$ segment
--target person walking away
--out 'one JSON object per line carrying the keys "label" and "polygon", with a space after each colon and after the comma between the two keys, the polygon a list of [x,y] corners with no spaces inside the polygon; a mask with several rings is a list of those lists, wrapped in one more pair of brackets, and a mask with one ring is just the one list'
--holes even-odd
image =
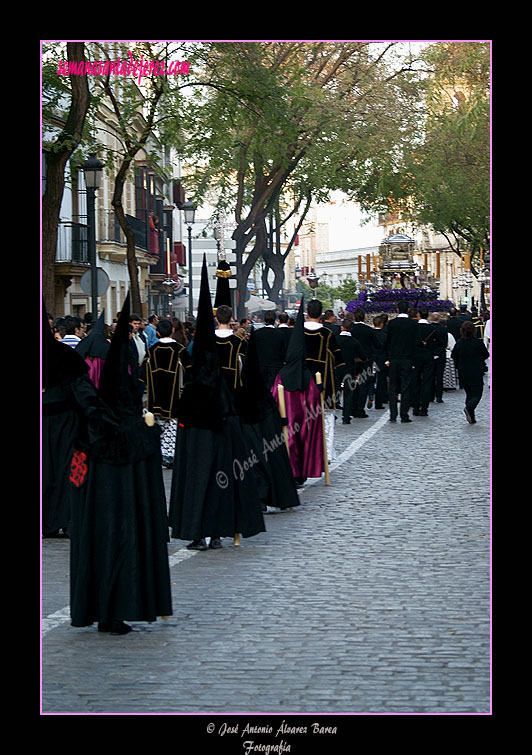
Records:
{"label": "person walking away", "polygon": [[280,369],[283,366],[286,353],[286,344],[284,340],[282,331],[275,327],[275,323],[276,317],[274,312],[270,311],[266,311],[264,315],[265,327],[255,331],[255,337],[260,371],[263,379],[268,389],[270,390]]}
{"label": "person walking away", "polygon": [[402,423],[407,423],[412,421],[408,415],[410,403],[413,367],[413,362],[417,340],[418,330],[418,323],[410,318],[408,314],[408,302],[400,301],[397,308],[399,315],[388,322],[385,349],[386,359],[385,363],[389,370],[389,405],[391,422],[396,422],[398,414],[398,396],[401,395],[399,411]]}
{"label": "person walking away", "polygon": [[333,461],[335,457],[334,438],[336,399],[335,370],[343,365],[342,355],[332,331],[324,327],[320,320],[322,312],[322,303],[316,299],[311,299],[307,306],[308,319],[304,326],[304,330],[307,368],[311,371],[312,379],[316,380],[316,373],[320,372],[323,388],[325,429],[328,461]]}
{"label": "person walking away", "polygon": [[356,418],[366,418],[369,416],[365,411],[370,385],[373,379],[375,358],[381,348],[381,344],[377,335],[375,329],[365,324],[365,310],[361,307],[357,307],[353,313],[354,317],[351,333],[360,343],[363,351],[366,355],[366,360],[361,369],[357,388],[355,396],[355,403],[353,415]]}
{"label": "person walking away", "polygon": [[185,346],[174,339],[174,329],[170,320],[163,318],[157,324],[158,341],[148,349],[146,361],[146,409],[155,415],[156,422],[161,427],[161,449],[163,466],[169,468],[173,467],[177,428],[179,399],[190,368],[191,360]]}
{"label": "person walking away", "polygon": [[360,367],[366,361],[366,356],[358,340],[351,335],[352,328],[350,320],[342,320],[340,327],[340,333],[337,339],[337,342],[341,352],[344,365],[337,369],[337,385],[343,385],[342,418],[343,424],[350,424],[353,407],[356,381]]}
{"label": "person walking away", "polygon": [[428,322],[428,309],[422,306],[419,310],[417,343],[414,358],[414,368],[412,398],[413,416],[428,416],[428,407],[432,396],[435,370],[435,364],[444,345],[439,333],[433,325]]}
{"label": "person walking away", "polygon": [[296,484],[300,486],[309,478],[320,478],[325,468],[323,442],[321,404],[320,390],[307,366],[306,339],[304,328],[304,297],[302,297],[300,306],[286,354],[286,363],[277,376],[271,391],[281,413],[282,409],[279,386],[283,389],[285,415],[287,420],[288,450],[291,467]]}
{"label": "person walking away", "polygon": [[489,357],[489,353],[484,344],[483,340],[476,338],[475,326],[472,321],[465,321],[461,328],[461,337],[454,347],[451,355],[456,365],[460,379],[460,383],[466,394],[464,411],[467,421],[471,424],[476,424],[475,412],[483,393],[483,377],[487,368],[485,362]]}
{"label": "person walking away", "polygon": [[441,321],[440,315],[437,311],[431,314],[430,320],[431,326],[435,329],[439,336],[441,341],[441,345],[437,351],[437,358],[435,361],[435,366],[432,395],[431,399],[438,403],[443,403],[443,380],[446,364],[446,351],[448,335],[446,327]]}
{"label": "person walking away", "polygon": [[385,409],[384,404],[388,399],[388,391],[387,387],[388,379],[388,369],[385,364],[384,350],[386,339],[385,321],[383,316],[378,316],[374,318],[375,332],[380,343],[380,348],[375,354],[376,375],[375,376],[375,409],[380,410]]}

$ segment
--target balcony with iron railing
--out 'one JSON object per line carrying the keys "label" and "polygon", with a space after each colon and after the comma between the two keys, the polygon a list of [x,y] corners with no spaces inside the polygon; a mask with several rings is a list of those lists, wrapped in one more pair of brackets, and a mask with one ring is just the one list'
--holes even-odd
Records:
{"label": "balcony with iron railing", "polygon": [[89,264],[88,243],[88,229],[87,224],[71,221],[60,222],[58,226],[58,233],[56,253],[56,262],[64,263]]}
{"label": "balcony with iron railing", "polygon": [[[58,226],[58,236],[55,262],[62,263],[90,264],[88,245],[88,232],[87,217],[80,215],[71,221],[61,221]],[[157,261],[157,265],[150,265],[152,272],[158,272],[159,266],[164,273],[165,257],[158,252],[162,245],[160,230],[148,233],[146,223],[132,215],[125,215],[134,234],[135,246],[140,252],[147,253]],[[96,220],[96,244],[114,243],[126,247],[126,239],[114,211],[102,208],[97,211]]]}

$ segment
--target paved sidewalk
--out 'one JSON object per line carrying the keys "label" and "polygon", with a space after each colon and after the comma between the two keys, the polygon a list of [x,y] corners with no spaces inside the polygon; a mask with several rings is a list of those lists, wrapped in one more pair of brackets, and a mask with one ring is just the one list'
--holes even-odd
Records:
{"label": "paved sidewalk", "polygon": [[[369,410],[370,418],[336,425],[335,444],[338,458],[331,466],[331,485],[313,481],[300,491],[300,508],[266,514],[267,532],[243,541],[238,549],[227,538],[219,551],[189,552],[181,540],[169,544],[174,612],[168,621],[133,625],[136,631],[121,638],[98,633],[96,628],[70,628],[68,612],[69,540],[43,540],[42,713],[124,713],[283,714],[446,713],[485,714],[490,712],[490,469],[489,390],[486,386],[474,426],[464,420],[464,391],[445,392],[443,405],[430,404],[429,417],[414,418],[410,425],[388,423],[388,412]],[[172,473],[165,469],[168,490]]]}

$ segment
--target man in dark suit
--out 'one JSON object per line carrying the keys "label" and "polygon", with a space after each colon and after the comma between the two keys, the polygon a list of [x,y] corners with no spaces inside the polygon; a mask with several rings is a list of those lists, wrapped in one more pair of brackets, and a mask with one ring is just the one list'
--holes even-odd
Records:
{"label": "man in dark suit", "polygon": [[403,423],[411,422],[408,413],[410,402],[413,367],[413,363],[418,335],[418,322],[409,318],[408,313],[409,306],[407,301],[400,301],[398,305],[398,315],[395,319],[389,320],[385,348],[386,360],[385,364],[389,367],[389,397],[390,421],[395,422],[398,414],[397,395],[401,396],[399,412]]}
{"label": "man in dark suit", "polygon": [[353,402],[355,391],[355,385],[360,366],[366,358],[359,341],[351,335],[351,323],[348,319],[341,322],[340,333],[336,340],[341,353],[344,364],[337,371],[337,385],[343,384],[343,400],[342,404],[343,412],[343,424],[350,424],[350,419],[353,412]]}
{"label": "man in dark suit", "polygon": [[385,328],[385,322],[383,316],[378,316],[373,319],[375,331],[381,345],[381,349],[376,353],[375,360],[377,371],[375,379],[375,409],[385,409],[384,404],[387,399],[387,392],[388,370],[385,364],[385,360],[384,351],[387,331]]}
{"label": "man in dark suit", "polygon": [[441,342],[441,346],[438,350],[437,354],[438,358],[435,364],[435,372],[433,386],[433,399],[438,403],[443,403],[443,378],[446,362],[446,349],[448,334],[446,326],[442,323],[440,315],[438,312],[431,314],[430,320],[432,326],[440,336]]}
{"label": "man in dark suit", "polygon": [[366,377],[362,375],[356,390],[354,411],[353,416],[356,418],[367,418],[368,416],[365,409],[370,382],[373,378],[373,364],[377,355],[381,349],[381,344],[375,330],[369,326],[365,324],[365,310],[361,307],[357,307],[353,313],[354,317],[351,333],[359,342],[366,356],[366,360],[362,366],[362,371]]}
{"label": "man in dark suit", "polygon": [[447,322],[448,331],[453,335],[456,341],[457,341],[461,338],[460,329],[464,321],[471,320],[471,316],[467,314],[467,309],[465,305],[460,305],[460,311],[453,307],[450,311],[450,316]]}
{"label": "man in dark suit", "polygon": [[333,310],[326,310],[324,314],[323,321],[323,325],[332,331],[334,336],[337,337],[339,336],[341,331],[340,326],[336,323],[336,319]]}
{"label": "man in dark suit", "polygon": [[428,416],[428,406],[432,395],[435,372],[435,365],[444,346],[443,340],[434,325],[428,322],[428,309],[420,306],[419,312],[417,341],[414,359],[414,368],[412,398],[413,414],[417,416]]}
{"label": "man in dark suit", "polygon": [[265,327],[258,329],[255,333],[255,338],[260,371],[268,390],[273,386],[276,377],[284,363],[287,346],[279,329],[275,328],[275,312],[270,311],[266,311],[264,315]]}
{"label": "man in dark suit", "polygon": [[288,345],[292,332],[292,328],[289,327],[289,317],[287,313],[281,312],[278,317],[279,324],[277,329],[282,338],[283,344],[283,365],[286,361],[286,354],[288,349]]}

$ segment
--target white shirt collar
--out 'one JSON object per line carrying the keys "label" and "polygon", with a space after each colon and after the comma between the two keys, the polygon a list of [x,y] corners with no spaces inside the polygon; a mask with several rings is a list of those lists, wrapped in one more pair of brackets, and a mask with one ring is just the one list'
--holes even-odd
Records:
{"label": "white shirt collar", "polygon": [[312,321],[308,321],[304,323],[304,328],[310,330],[317,330],[321,328],[323,328],[323,326],[321,323]]}
{"label": "white shirt collar", "polygon": [[230,329],[216,329],[215,332],[216,336],[223,338],[230,337],[233,333],[234,332]]}
{"label": "white shirt collar", "polygon": [[398,318],[408,318],[408,314],[404,313],[402,313],[397,315]]}
{"label": "white shirt collar", "polygon": [[419,319],[418,322],[420,323],[429,324],[427,320],[425,319]]}
{"label": "white shirt collar", "polygon": [[351,336],[351,333],[348,331],[342,331],[338,334],[341,336]]}
{"label": "white shirt collar", "polygon": [[159,343],[175,343],[175,339],[174,339],[170,337],[163,337],[159,339]]}

